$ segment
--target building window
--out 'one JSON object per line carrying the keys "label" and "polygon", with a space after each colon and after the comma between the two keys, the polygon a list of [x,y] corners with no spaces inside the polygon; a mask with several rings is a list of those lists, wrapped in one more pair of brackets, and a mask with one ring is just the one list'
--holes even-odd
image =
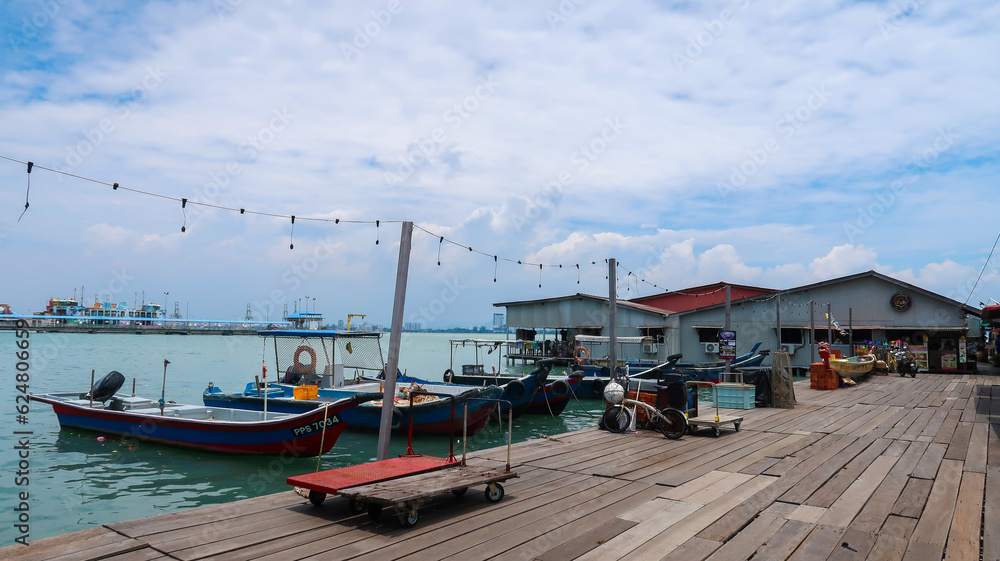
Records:
{"label": "building window", "polygon": [[649,337],[653,338],[656,343],[662,344],[665,340],[664,328],[660,327],[640,327],[639,329],[641,336],[645,337]]}
{"label": "building window", "polygon": [[798,328],[781,328],[781,342],[789,344],[803,344],[803,330]]}
{"label": "building window", "polygon": [[719,340],[720,329],[716,328],[708,328],[700,327],[696,328],[699,338],[699,342],[704,343],[717,343]]}

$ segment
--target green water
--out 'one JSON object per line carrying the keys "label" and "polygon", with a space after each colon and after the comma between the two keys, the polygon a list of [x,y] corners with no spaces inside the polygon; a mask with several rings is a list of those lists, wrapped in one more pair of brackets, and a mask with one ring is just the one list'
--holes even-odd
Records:
{"label": "green water", "polygon": [[[288,459],[218,455],[140,442],[129,445],[112,436],[99,440],[97,433],[60,428],[50,406],[32,401],[25,425],[17,423],[15,333],[0,331],[0,389],[0,455],[3,475],[0,479],[0,546],[11,545],[21,533],[14,525],[19,522],[19,493],[28,493],[28,541],[98,525],[288,490],[286,477],[316,470],[316,458]],[[164,358],[171,362],[167,371],[166,398],[180,403],[200,404],[202,391],[210,381],[225,391],[239,391],[259,372],[264,350],[262,339],[253,336],[147,335],[30,333],[30,392],[86,391],[94,369],[97,379],[113,369],[122,372],[128,380],[120,392],[131,393],[134,378],[136,395],[156,399],[160,398]],[[400,367],[413,376],[438,379],[450,365],[448,340],[463,336],[444,334],[403,334]],[[602,402],[592,400],[571,404],[559,418],[527,414],[514,421],[513,440],[517,442],[595,425]],[[344,431],[333,450],[322,458],[321,470],[375,460],[377,434]],[[466,443],[471,451],[505,444],[507,434],[493,423]],[[416,453],[445,456],[450,446],[448,437],[420,437],[413,443]],[[27,474],[17,478],[20,461],[16,431],[31,430]],[[391,444],[391,454],[405,452],[406,438],[395,437]],[[455,364],[473,363],[472,348],[456,355]],[[497,364],[496,357],[487,357],[486,370]]]}

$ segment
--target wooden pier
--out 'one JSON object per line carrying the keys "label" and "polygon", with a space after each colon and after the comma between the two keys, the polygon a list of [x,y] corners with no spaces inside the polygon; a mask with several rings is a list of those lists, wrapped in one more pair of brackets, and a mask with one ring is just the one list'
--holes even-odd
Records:
{"label": "wooden pier", "polygon": [[[292,491],[242,501],[117,523],[0,550],[0,558],[10,561],[59,560],[301,560],[305,559],[370,560],[665,560],[810,560],[829,559],[998,560],[1000,549],[1000,376],[921,374],[915,379],[880,375],[851,388],[828,391],[809,390],[808,382],[796,384],[797,408],[741,410],[745,419],[739,432],[725,431],[716,439],[706,430],[671,441],[652,431],[621,435],[590,429],[516,444],[512,456],[519,478],[506,483],[506,497],[498,504],[487,503],[481,488],[422,508],[419,525],[405,530],[386,512],[377,524],[364,514],[350,514],[346,498],[333,497],[317,508]],[[476,463],[503,466],[505,448],[477,453]]]}

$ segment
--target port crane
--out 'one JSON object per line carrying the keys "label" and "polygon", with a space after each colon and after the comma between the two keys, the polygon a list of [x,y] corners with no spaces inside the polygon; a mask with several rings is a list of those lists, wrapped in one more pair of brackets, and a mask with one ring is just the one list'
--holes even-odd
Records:
{"label": "port crane", "polygon": [[361,318],[365,318],[367,316],[364,314],[348,314],[348,318],[347,325],[346,329],[349,331],[351,330],[351,322],[353,318],[357,317]]}

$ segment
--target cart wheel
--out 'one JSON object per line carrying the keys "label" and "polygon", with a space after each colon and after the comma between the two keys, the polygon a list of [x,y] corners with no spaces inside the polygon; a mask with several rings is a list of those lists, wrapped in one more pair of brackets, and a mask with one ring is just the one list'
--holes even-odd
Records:
{"label": "cart wheel", "polygon": [[317,506],[321,505],[324,501],[326,497],[326,493],[321,492],[317,491],[310,491],[308,496],[309,500],[312,504]]}
{"label": "cart wheel", "polygon": [[464,495],[468,490],[468,487],[462,487],[457,489],[453,489],[452,492],[455,496],[460,497]]}
{"label": "cart wheel", "polygon": [[355,498],[349,498],[349,508],[352,513],[359,514],[365,511],[368,505],[363,501]]}
{"label": "cart wheel", "polygon": [[615,433],[623,433],[628,427],[631,421],[631,415],[629,411],[623,407],[612,407],[603,414],[601,419],[607,431]]}
{"label": "cart wheel", "polygon": [[379,518],[383,507],[381,505],[373,504],[367,504],[367,510],[369,517],[372,521],[377,521]]}
{"label": "cart wheel", "polygon": [[678,439],[682,437],[687,426],[687,419],[681,411],[671,408],[666,408],[661,411],[662,417],[657,417],[656,422],[656,428],[666,437],[670,439]]}
{"label": "cart wheel", "polygon": [[408,508],[399,515],[401,526],[405,528],[409,528],[414,526],[419,520],[419,516],[417,508]]}
{"label": "cart wheel", "polygon": [[496,503],[500,501],[504,496],[505,492],[503,486],[498,483],[492,483],[487,486],[485,492],[485,496],[487,500],[491,503]]}
{"label": "cart wheel", "polygon": [[712,427],[712,436],[715,437],[719,437],[721,433],[720,429],[717,427]]}
{"label": "cart wheel", "polygon": [[735,422],[734,424],[736,432],[739,432],[740,428],[740,422]]}

